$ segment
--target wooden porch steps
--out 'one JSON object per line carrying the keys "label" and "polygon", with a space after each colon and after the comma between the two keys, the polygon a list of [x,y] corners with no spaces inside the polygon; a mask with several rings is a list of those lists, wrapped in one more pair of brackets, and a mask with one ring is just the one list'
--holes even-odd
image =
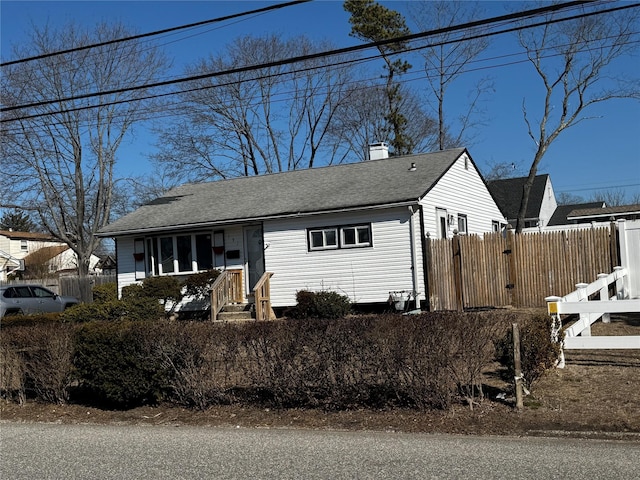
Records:
{"label": "wooden porch steps", "polygon": [[254,319],[254,312],[255,308],[253,303],[244,303],[240,304],[229,304],[223,307],[223,309],[217,314],[217,321],[228,322],[249,321]]}

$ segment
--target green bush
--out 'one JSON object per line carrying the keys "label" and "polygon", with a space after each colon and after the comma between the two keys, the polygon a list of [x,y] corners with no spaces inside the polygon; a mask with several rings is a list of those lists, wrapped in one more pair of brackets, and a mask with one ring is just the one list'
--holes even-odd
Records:
{"label": "green bush", "polygon": [[297,305],[292,310],[290,314],[293,318],[303,319],[308,318],[335,319],[343,317],[350,313],[351,309],[351,302],[347,296],[338,294],[337,292],[326,291],[314,292],[304,290],[297,292],[296,297]]}
{"label": "green bush", "polygon": [[126,310],[123,302],[116,300],[110,300],[93,303],[85,303],[79,304],[62,312],[61,316],[65,322],[76,323],[80,323],[92,321],[112,321],[120,319],[124,314]]}
{"label": "green bush", "polygon": [[[543,312],[520,319],[519,324],[521,367],[525,387],[530,390],[546,371],[556,365],[560,351],[560,344],[551,340],[551,317]],[[496,349],[497,357],[501,364],[507,367],[508,378],[513,379],[515,374],[513,339],[513,332],[510,328],[505,335],[496,343]]]}
{"label": "green bush", "polygon": [[142,283],[142,294],[144,297],[156,299],[161,301],[165,304],[170,301],[175,302],[179,302],[182,297],[182,288],[179,282],[175,277],[169,276],[152,276],[144,279]]}
{"label": "green bush", "polygon": [[212,285],[221,273],[218,269],[212,269],[206,271],[194,274],[186,278],[183,285],[185,288],[185,295],[194,297],[200,299],[207,298],[209,294]]}
{"label": "green bush", "polygon": [[100,285],[93,287],[92,293],[94,303],[104,303],[117,300],[118,299],[117,284],[114,282]]}
{"label": "green bush", "polygon": [[166,383],[166,372],[162,365],[161,357],[154,347],[154,337],[159,327],[157,323],[143,322],[133,322],[125,320],[112,322],[91,322],[78,327],[75,336],[75,350],[73,361],[78,376],[79,386],[87,402],[110,408],[129,408],[155,403],[162,398],[163,387]]}

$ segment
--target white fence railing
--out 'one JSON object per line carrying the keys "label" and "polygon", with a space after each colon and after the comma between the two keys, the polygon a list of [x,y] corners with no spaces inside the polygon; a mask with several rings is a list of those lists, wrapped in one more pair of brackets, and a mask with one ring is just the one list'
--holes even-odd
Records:
{"label": "white fence railing", "polygon": [[597,280],[589,284],[581,283],[576,285],[577,289],[573,292],[563,297],[547,297],[548,312],[553,317],[557,332],[561,331],[562,315],[578,315],[579,319],[564,331],[563,349],[640,349],[640,336],[591,336],[591,325],[601,318],[604,323],[610,322],[610,313],[617,313],[640,312],[640,299],[630,299],[628,293],[628,286],[629,278],[627,269],[623,267],[615,267],[614,272],[610,274],[599,274]]}

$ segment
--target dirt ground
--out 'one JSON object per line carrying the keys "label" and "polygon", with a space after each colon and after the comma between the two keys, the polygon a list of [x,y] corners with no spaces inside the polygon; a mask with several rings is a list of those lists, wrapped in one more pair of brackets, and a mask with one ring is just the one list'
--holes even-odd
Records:
{"label": "dirt ground", "polygon": [[[0,422],[86,423],[103,424],[161,425],[181,426],[186,425],[261,428],[297,428],[495,435],[538,436],[563,436],[593,438],[622,439],[640,442],[640,350],[594,350],[590,351],[566,351],[566,368],[550,370],[535,386],[526,398],[524,411],[516,411],[512,398],[498,399],[497,394],[507,391],[507,386],[494,371],[487,374],[484,400],[472,410],[461,404],[445,412],[420,411],[395,409],[382,411],[358,410],[335,412],[305,409],[274,410],[236,406],[219,406],[203,411],[198,411],[162,406],[138,408],[126,411],[108,411],[76,405],[48,405],[36,403],[21,405],[0,401]],[[616,317],[609,325],[595,324],[592,335],[626,334],[640,336],[640,319],[637,315]]]}

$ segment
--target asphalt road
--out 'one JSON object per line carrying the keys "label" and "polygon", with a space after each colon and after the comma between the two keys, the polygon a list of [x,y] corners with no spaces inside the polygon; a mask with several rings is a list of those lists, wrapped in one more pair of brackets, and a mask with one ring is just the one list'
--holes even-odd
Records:
{"label": "asphalt road", "polygon": [[538,438],[482,437],[362,432],[309,431],[303,430],[195,428],[191,427],[61,425],[1,423],[0,428],[0,480],[41,479],[244,479],[381,479],[453,479],[476,478],[497,479],[637,479],[640,473],[640,442]]}

